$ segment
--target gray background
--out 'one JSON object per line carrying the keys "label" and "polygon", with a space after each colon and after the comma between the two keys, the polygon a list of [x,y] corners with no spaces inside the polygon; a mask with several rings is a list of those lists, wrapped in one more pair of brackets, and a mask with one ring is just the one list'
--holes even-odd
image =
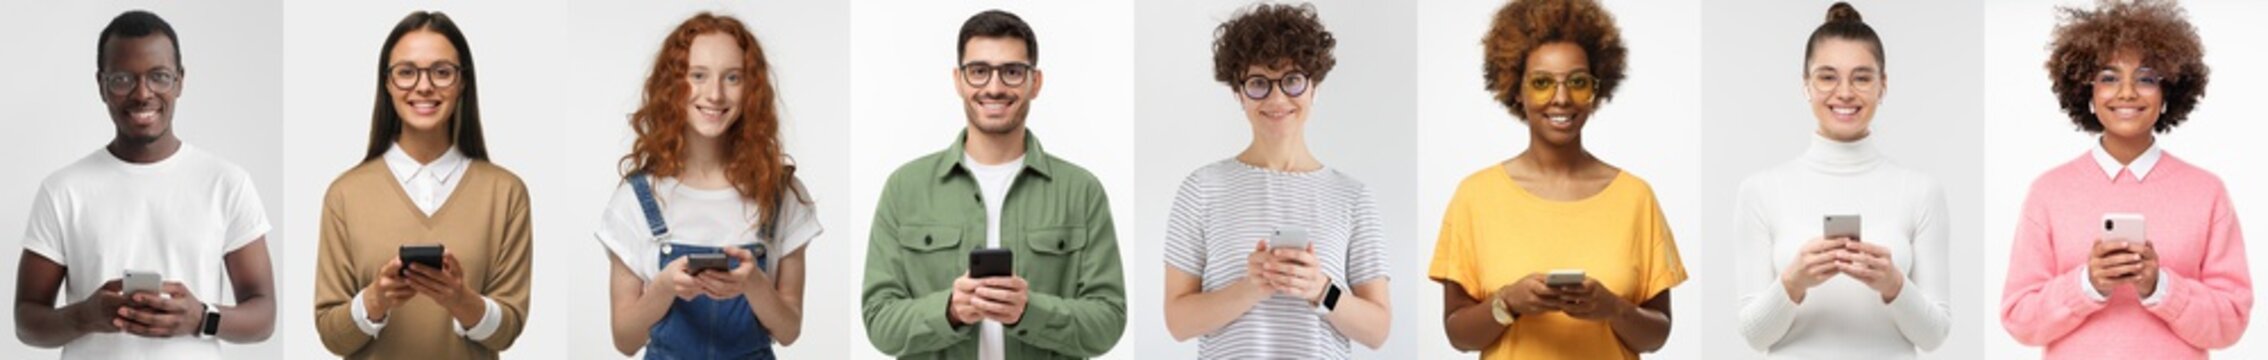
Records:
{"label": "gray background", "polygon": [[[1829,1],[1718,0],[1703,8],[1703,146],[1704,158],[1702,227],[1711,244],[1686,253],[1721,260],[1688,264],[1695,277],[1715,278],[1704,287],[1703,307],[1697,327],[1709,358],[1761,357],[1738,334],[1739,291],[1733,265],[1771,259],[1737,252],[1743,239],[1734,237],[1733,214],[1739,182],[1753,173],[1796,159],[1807,147],[1818,125],[1811,113],[1802,76],[1803,47],[1812,30],[1824,20]],[[1853,5],[1884,40],[1886,92],[1878,103],[1869,138],[1892,162],[1935,177],[1945,188],[1952,221],[1950,244],[1951,296],[1952,327],[1944,346],[1922,358],[1977,358],[1985,336],[2005,337],[1997,325],[1997,302],[1982,302],[1979,293],[1990,288],[1996,294],[1999,283],[1985,284],[1977,274],[1984,259],[1979,237],[1981,196],[1983,98],[1980,68],[1983,20],[1980,5],[1965,1],[1933,0],[1929,1],[1854,1]]]}
{"label": "gray background", "polygon": [[[21,249],[23,226],[40,182],[51,173],[104,147],[115,133],[94,80],[98,35],[113,17],[127,10],[146,9],[165,19],[179,35],[185,75],[174,117],[174,133],[184,142],[241,166],[252,176],[273,228],[266,238],[276,272],[279,323],[273,337],[262,343],[222,346],[224,358],[279,358],[286,341],[300,335],[284,330],[282,316],[294,310],[281,300],[305,297],[309,292],[288,285],[283,256],[292,249],[312,249],[312,237],[287,237],[282,209],[281,112],[276,100],[281,98],[282,22],[280,1],[257,0],[188,3],[144,1],[126,2],[41,2],[0,11],[0,48],[8,49],[0,75],[8,84],[0,89],[0,108],[8,109],[8,131],[0,131],[0,154],[7,154],[7,171],[0,178],[0,239],[0,243]],[[60,351],[31,348],[10,336],[0,342],[0,353],[16,358],[54,358]],[[20,249],[0,255],[0,279],[11,285],[7,299],[12,306]],[[14,313],[0,310],[0,323],[8,323],[13,335]],[[226,294],[197,294],[200,298],[218,302]]]}
{"label": "gray background", "polygon": [[[1409,3],[1369,1],[1317,1],[1315,6],[1326,28],[1337,38],[1337,63],[1326,80],[1318,85],[1306,128],[1309,148],[1325,166],[1355,177],[1371,191],[1383,223],[1389,250],[1392,332],[1379,351],[1353,343],[1355,358],[1381,358],[1399,354],[1414,354],[1421,340],[1408,329],[1439,327],[1438,314],[1416,313],[1403,304],[1439,300],[1439,287],[1424,277],[1433,238],[1408,236],[1415,226],[1416,136],[1414,64],[1415,6]],[[1136,185],[1142,197],[1136,200],[1136,237],[1121,239],[1122,250],[1131,255],[1126,262],[1130,312],[1128,337],[1120,346],[1139,345],[1141,358],[1179,359],[1196,357],[1197,341],[1175,342],[1164,325],[1162,243],[1172,198],[1185,176],[1200,167],[1235,156],[1250,143],[1251,128],[1236,95],[1227,85],[1213,80],[1212,45],[1214,28],[1251,3],[1181,0],[1139,2],[1136,7],[1136,101]]]}

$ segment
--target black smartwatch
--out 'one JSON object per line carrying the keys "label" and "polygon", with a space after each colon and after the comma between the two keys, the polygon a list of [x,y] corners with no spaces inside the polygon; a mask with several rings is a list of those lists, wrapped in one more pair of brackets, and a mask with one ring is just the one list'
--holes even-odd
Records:
{"label": "black smartwatch", "polygon": [[1342,294],[1341,289],[1334,283],[1326,283],[1324,293],[1314,310],[1318,315],[1327,315],[1334,310]]}
{"label": "black smartwatch", "polygon": [[221,318],[221,314],[216,307],[206,303],[203,323],[199,332],[200,336],[209,338],[217,335]]}

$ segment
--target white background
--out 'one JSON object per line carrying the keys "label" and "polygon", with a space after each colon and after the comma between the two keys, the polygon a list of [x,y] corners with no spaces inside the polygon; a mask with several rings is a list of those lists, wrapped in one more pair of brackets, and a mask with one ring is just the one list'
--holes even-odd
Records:
{"label": "white background", "polygon": [[[852,2],[851,56],[852,120],[858,131],[851,141],[851,195],[848,208],[851,221],[827,225],[846,251],[837,259],[814,258],[812,264],[851,264],[813,273],[812,282],[837,281],[859,284],[864,276],[864,253],[875,205],[889,173],[913,159],[948,148],[967,123],[952,75],[957,65],[957,34],[966,17],[997,7],[1017,14],[1032,27],[1038,40],[1038,67],[1046,77],[1039,96],[1027,99],[1032,107],[1026,124],[1048,153],[1090,170],[1109,193],[1129,293],[1158,290],[1133,286],[1133,279],[1156,276],[1155,267],[1134,262],[1124,256],[1143,243],[1131,236],[1139,215],[1135,204],[1146,198],[1134,188],[1134,72],[1134,7],[1131,1],[1035,2],[875,1]],[[866,339],[859,310],[812,314],[806,321],[860,323],[860,331],[845,335]],[[1134,342],[1122,338],[1112,352],[1101,358],[1132,358]],[[1128,321],[1159,316],[1156,308],[1127,307]],[[885,358],[868,343],[853,346],[854,358]],[[839,299],[857,307],[858,296],[855,285]]]}
{"label": "white background", "polygon": [[[1328,167],[1358,179],[1371,191],[1387,235],[1392,331],[1379,351],[1353,343],[1355,358],[1374,358],[1413,353],[1424,340],[1410,333],[1414,329],[1440,326],[1434,314],[1408,312],[1408,303],[1438,301],[1439,287],[1423,276],[1433,237],[1410,237],[1415,215],[1415,83],[1412,78],[1415,5],[1398,2],[1356,1],[1321,1],[1315,5],[1325,27],[1335,35],[1337,64],[1317,88],[1306,129],[1309,148]],[[1175,192],[1190,171],[1236,155],[1249,144],[1251,129],[1235,92],[1213,78],[1212,46],[1215,28],[1249,3],[1187,0],[1141,2],[1138,6],[1137,71],[1143,76],[1136,82],[1139,122],[1136,126],[1139,203],[1139,237],[1120,240],[1131,255],[1127,264],[1130,306],[1150,315],[1131,318],[1129,336],[1143,351],[1143,358],[1176,359],[1196,358],[1198,340],[1175,342],[1165,326],[1162,303],[1164,266],[1162,251],[1167,217]]]}
{"label": "white background", "polygon": [[590,110],[560,106],[587,102],[565,100],[591,92],[561,90],[577,85],[592,89],[606,88],[577,78],[582,72],[565,54],[571,41],[556,30],[570,28],[565,7],[509,6],[497,3],[455,4],[352,2],[290,5],[285,8],[285,94],[283,98],[286,163],[285,206],[276,210],[284,219],[286,237],[305,240],[277,256],[282,300],[278,315],[278,332],[296,335],[286,344],[290,359],[333,357],[323,346],[313,320],[320,208],[324,192],[338,175],[360,163],[367,145],[379,57],[386,36],[402,17],[415,10],[439,10],[450,16],[467,38],[478,76],[482,119],[491,161],[515,173],[527,184],[532,203],[533,251],[531,298],[523,334],[503,356],[514,358],[563,358],[570,352],[558,344],[580,313],[603,314],[603,309],[577,309],[566,300],[569,286],[605,287],[604,277],[573,283],[558,271],[571,267],[600,267],[602,262],[577,262],[565,245],[590,242],[589,228],[570,225],[592,223],[612,188],[612,160],[622,154],[610,145],[622,124]]}
{"label": "white background", "polygon": [[[0,154],[7,154],[7,172],[0,176],[0,233],[10,245],[21,244],[24,225],[39,183],[49,174],[104,147],[115,133],[95,80],[98,35],[113,17],[127,10],[146,9],[165,19],[178,33],[185,75],[175,107],[173,132],[187,144],[238,165],[251,174],[273,228],[266,239],[274,262],[279,300],[305,297],[287,287],[282,255],[299,247],[292,243],[313,237],[284,236],[281,212],[280,112],[274,100],[280,97],[281,25],[279,1],[231,1],[190,4],[141,1],[133,2],[42,2],[27,9],[13,6],[0,14],[0,48],[8,49],[0,75],[9,84],[0,90],[0,108],[8,109],[8,131],[0,132]],[[277,358],[292,334],[280,326],[268,342],[222,346],[226,358]],[[0,342],[0,353],[12,358],[54,358],[59,351],[31,348],[11,336]],[[20,251],[12,251],[0,259],[0,278],[14,286]],[[0,322],[14,324],[14,311],[0,312]],[[222,301],[226,294],[196,294],[207,301]],[[278,316],[296,310],[279,301]]]}
{"label": "white background", "polygon": [[[1938,350],[1923,353],[1924,358],[1974,358],[1981,353],[1983,335],[1997,335],[1997,303],[1978,300],[1987,289],[1976,275],[1983,261],[1979,236],[1982,135],[1983,106],[1980,70],[1982,18],[1977,5],[1964,1],[1865,1],[1852,4],[1883,39],[1885,50],[1885,95],[1879,103],[1869,140],[1892,162],[1935,178],[1945,188],[1950,217],[1950,298],[1936,300],[1950,303],[1953,323],[1945,343]],[[1812,31],[1823,21],[1830,1],[1797,2],[1748,0],[1715,2],[1704,11],[1704,90],[1704,161],[1702,229],[1711,241],[1705,251],[1687,253],[1715,259],[1734,259],[1739,262],[1772,261],[1766,256],[1739,253],[1742,242],[1762,240],[1737,238],[1732,225],[1737,189],[1746,176],[1796,159],[1811,143],[1818,122],[1811,112],[1802,73],[1804,47]],[[1763,356],[1749,347],[1739,333],[1740,294],[1732,261],[1714,261],[1696,269],[1695,278],[1711,278],[1703,306],[1724,311],[1703,311],[1699,330],[1710,358],[1743,358]]]}
{"label": "white background", "polygon": [[[1994,314],[1986,326],[1988,359],[2039,357],[2040,349],[2017,344],[1998,324],[1998,311],[2016,222],[2031,182],[2043,172],[2084,155],[2095,143],[2095,136],[2078,130],[2058,108],[2044,66],[2050,34],[2056,24],[2055,5],[2093,7],[2091,1],[1994,1],[1985,5],[1986,24],[1984,68],[1986,110],[1985,133],[1991,144],[1985,158],[1985,259],[1983,304],[1990,304]],[[2268,6],[2248,1],[2183,2],[2206,48],[2205,61],[2212,71],[2206,94],[2187,122],[2158,138],[2158,146],[2170,154],[2220,176],[2235,204],[2242,227],[2256,233],[2268,227],[2261,219],[2268,196],[2260,186],[2268,183],[2268,170],[2258,158],[2268,150],[2257,137],[2263,129],[2258,112],[2245,106],[2268,97],[2268,76],[2258,64],[2268,63],[2268,55],[2257,42],[2259,34],[2268,34],[2268,25],[2256,17],[2268,11]],[[2257,325],[2237,345],[2212,355],[2229,358],[2260,358],[2268,354]],[[2268,260],[2268,246],[2247,245],[2247,254],[2254,279],[2261,279]]]}
{"label": "white background", "polygon": [[[1603,1],[1619,25],[1629,51],[1627,75],[1612,102],[1601,104],[1584,130],[1585,147],[1605,161],[1645,180],[1652,186],[1674,233],[1691,279],[1673,289],[1673,332],[1659,356],[1678,358],[1700,358],[1703,327],[1701,292],[1711,280],[1692,272],[1720,260],[1701,256],[1715,242],[1700,236],[1699,213],[1718,210],[1700,203],[1700,100],[1692,95],[1701,90],[1700,83],[1700,6],[1697,2]],[[1433,240],[1438,238],[1440,218],[1458,183],[1465,177],[1515,155],[1527,147],[1527,129],[1484,89],[1481,72],[1482,48],[1480,44],[1501,1],[1422,1],[1417,13],[1418,144],[1418,225],[1407,236],[1420,241],[1403,251],[1422,251],[1428,261],[1394,265],[1424,270],[1430,263]],[[1430,289],[1398,295],[1397,313],[1424,318],[1426,326],[1397,328],[1394,336],[1418,339],[1420,354],[1427,358],[1465,357],[1450,347],[1440,325],[1441,304],[1439,284],[1425,280]]]}
{"label": "white background", "polygon": [[[840,2],[720,2],[581,1],[570,5],[574,24],[569,33],[577,46],[555,54],[571,54],[579,69],[562,75],[580,80],[570,87],[583,90],[550,92],[573,97],[567,103],[575,113],[547,127],[606,135],[609,142],[589,142],[587,146],[546,146],[533,136],[518,144],[530,150],[597,151],[591,154],[541,156],[541,162],[519,164],[513,168],[530,181],[535,190],[549,194],[538,200],[544,212],[564,220],[537,222],[562,234],[544,241],[543,256],[568,259],[565,265],[539,269],[537,282],[563,284],[564,296],[538,300],[566,303],[568,312],[548,315],[569,320],[568,348],[575,358],[617,358],[609,329],[607,290],[608,260],[605,248],[591,238],[602,208],[618,182],[607,173],[635,138],[626,120],[637,109],[644,82],[665,37],[686,19],[702,11],[733,16],[751,28],[771,62],[773,85],[781,103],[781,140],[798,163],[798,175],[812,195],[824,233],[804,248],[806,260],[803,333],[794,345],[773,347],[780,358],[844,358],[854,346],[864,346],[857,324],[838,320],[838,315],[858,313],[856,278],[844,278],[837,269],[863,254],[863,240],[844,235],[849,219],[864,216],[849,211],[848,162],[848,5]],[[561,166],[572,167],[552,176],[542,172]],[[543,185],[570,185],[549,192]],[[541,345],[559,344],[557,339],[542,339]]]}
{"label": "white background", "polygon": [[[626,121],[661,42],[680,21],[703,9],[737,16],[751,27],[766,47],[783,105],[783,138],[819,205],[822,223],[831,230],[843,223],[844,213],[827,210],[843,198],[846,88],[842,83],[844,49],[838,31],[802,31],[791,37],[778,34],[848,21],[842,6],[796,4],[730,7],[714,3],[659,5],[589,2],[565,6],[349,4],[292,7],[290,21],[287,114],[302,121],[287,125],[291,184],[287,222],[308,223],[290,230],[312,240],[322,191],[337,174],[357,163],[366,142],[374,60],[386,34],[403,15],[417,8],[446,11],[467,35],[481,74],[484,125],[492,161],[516,173],[527,184],[534,203],[535,259],[529,319],[518,343],[503,354],[509,358],[606,358],[615,355],[608,330],[607,257],[591,238],[598,216],[619,180],[617,162],[633,138]],[[294,358],[328,357],[312,327],[312,274],[300,270],[285,278],[287,292],[303,295],[287,298],[279,330],[307,334],[289,346]],[[832,230],[808,247],[813,273],[807,292],[806,313],[856,313],[832,300],[852,287],[821,281],[829,254],[857,247],[835,241]],[[840,357],[848,326],[808,317],[798,346],[779,348],[782,356]],[[313,270],[312,244],[287,259],[288,269]]]}

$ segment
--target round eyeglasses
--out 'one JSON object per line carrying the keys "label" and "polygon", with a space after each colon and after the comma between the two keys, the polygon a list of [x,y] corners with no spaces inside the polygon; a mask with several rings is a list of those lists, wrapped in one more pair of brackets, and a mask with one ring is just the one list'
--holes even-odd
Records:
{"label": "round eyeglasses", "polygon": [[1274,79],[1256,75],[1248,76],[1240,85],[1241,91],[1244,96],[1253,100],[1264,100],[1277,90],[1279,90],[1288,97],[1300,97],[1313,85],[1310,79],[1305,73],[1293,72]]}

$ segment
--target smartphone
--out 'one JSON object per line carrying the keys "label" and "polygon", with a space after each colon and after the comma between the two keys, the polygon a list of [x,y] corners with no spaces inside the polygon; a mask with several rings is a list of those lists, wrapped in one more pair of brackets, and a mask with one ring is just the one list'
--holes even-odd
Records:
{"label": "smartphone", "polygon": [[1011,276],[1013,269],[1013,253],[1007,249],[999,248],[977,249],[969,254],[969,278],[980,278],[1006,276]]}
{"label": "smartphone", "polygon": [[1268,240],[1268,249],[1275,249],[1282,248],[1291,249],[1303,249],[1309,246],[1310,242],[1303,229],[1277,229],[1272,232]]}
{"label": "smartphone", "polygon": [[398,256],[403,263],[399,273],[400,276],[407,277],[411,264],[418,264],[434,269],[442,269],[444,248],[442,244],[420,244],[416,245],[400,245]]}
{"label": "smartphone", "polygon": [[132,294],[142,292],[149,292],[162,294],[162,287],[163,277],[159,273],[151,271],[130,270],[126,270],[125,275],[122,281],[122,290],[121,294]]}
{"label": "smartphone", "polygon": [[1824,237],[1829,239],[1841,237],[1847,237],[1854,241],[1860,240],[1861,236],[1861,219],[1860,215],[1826,215],[1824,218],[1824,229],[1823,233]]}
{"label": "smartphone", "polygon": [[729,271],[729,259],[727,255],[722,253],[700,253],[696,254],[691,254],[686,256],[687,262],[686,269],[692,273],[696,274],[706,271]]}
{"label": "smartphone", "polygon": [[1580,286],[1583,284],[1586,277],[1584,270],[1578,269],[1558,269],[1553,270],[1548,273],[1545,281],[1547,286],[1556,287],[1569,287]]}
{"label": "smartphone", "polygon": [[2136,243],[2143,243],[2147,241],[2144,218],[2142,214],[2128,213],[2108,213],[2103,216],[2103,229],[2099,239],[2106,241],[2124,241]]}

